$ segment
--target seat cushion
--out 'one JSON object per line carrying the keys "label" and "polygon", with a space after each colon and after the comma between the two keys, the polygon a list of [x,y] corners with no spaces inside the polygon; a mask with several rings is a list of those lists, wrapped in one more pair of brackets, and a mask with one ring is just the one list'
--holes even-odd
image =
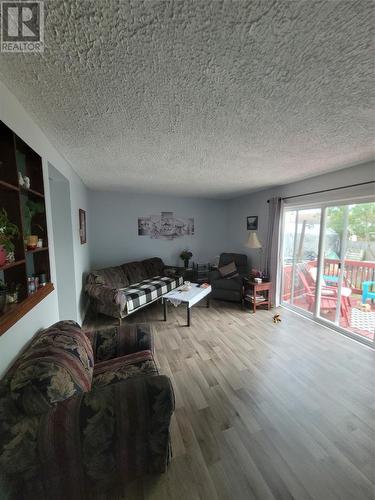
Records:
{"label": "seat cushion", "polygon": [[154,279],[147,279],[133,285],[122,290],[124,300],[126,304],[124,310],[128,313],[147,303],[151,302],[159,297],[172,290],[183,283],[183,277],[157,277]]}
{"label": "seat cushion", "polygon": [[88,338],[75,322],[64,321],[55,324],[37,336],[23,355],[10,380],[10,387],[11,395],[21,410],[27,414],[34,415],[46,412],[56,403],[69,398],[79,393],[89,391],[91,387],[94,363],[92,346]]}
{"label": "seat cushion", "polygon": [[120,288],[128,286],[130,283],[128,279],[121,266],[114,266],[90,272],[89,276],[87,281],[92,284],[98,284],[108,286],[112,288]]}
{"label": "seat cushion", "polygon": [[247,256],[243,254],[231,253],[223,253],[220,255],[219,266],[220,267],[224,266],[232,262],[234,262],[240,275],[246,276],[244,275],[246,275],[248,271],[247,260]]}
{"label": "seat cushion", "polygon": [[102,362],[96,364],[94,369],[93,380],[93,388],[102,387],[125,380],[129,378],[158,375],[158,371],[151,351],[142,351]]}
{"label": "seat cushion", "polygon": [[213,282],[213,288],[216,289],[228,290],[237,291],[241,290],[243,285],[243,281],[241,277],[238,276],[230,279],[222,278],[218,279]]}
{"label": "seat cushion", "polygon": [[343,297],[347,297],[351,296],[352,292],[352,290],[350,288],[346,287],[342,287],[341,290],[341,294]]}
{"label": "seat cushion", "polygon": [[231,278],[239,276],[237,269],[237,268],[234,262],[232,262],[224,266],[218,268],[218,270],[222,278],[230,279]]}
{"label": "seat cushion", "polygon": [[153,342],[152,327],[150,324],[125,324],[117,326],[86,332],[90,339],[93,347],[95,363],[101,362],[144,350],[154,351]]}
{"label": "seat cushion", "polygon": [[142,261],[143,264],[147,274],[146,278],[152,278],[154,277],[163,275],[164,265],[163,260],[157,257],[152,258],[146,259]]}
{"label": "seat cushion", "polygon": [[147,278],[147,273],[145,268],[142,262],[131,262],[121,265],[122,269],[128,280],[128,284],[131,285],[135,283],[137,283]]}

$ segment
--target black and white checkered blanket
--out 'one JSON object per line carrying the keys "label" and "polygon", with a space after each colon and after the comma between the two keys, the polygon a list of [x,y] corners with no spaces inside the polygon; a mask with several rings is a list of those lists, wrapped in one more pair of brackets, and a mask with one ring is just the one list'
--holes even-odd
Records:
{"label": "black and white checkered blanket", "polygon": [[124,309],[128,313],[136,309],[141,306],[150,302],[181,285],[183,282],[183,277],[160,277],[158,276],[153,278],[144,280],[140,282],[119,290],[125,297],[126,301],[126,305]]}

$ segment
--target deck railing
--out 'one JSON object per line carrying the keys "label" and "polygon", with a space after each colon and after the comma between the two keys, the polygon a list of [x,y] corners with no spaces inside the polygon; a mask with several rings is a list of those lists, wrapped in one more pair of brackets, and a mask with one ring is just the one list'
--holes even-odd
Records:
{"label": "deck railing", "polygon": [[[362,283],[365,281],[375,281],[375,261],[360,261],[345,259],[344,264],[344,281],[345,285],[351,288],[353,294],[362,294]],[[288,264],[283,267],[283,292],[282,294],[283,300],[288,301],[290,300],[292,285],[292,264]],[[340,260],[325,258],[323,274],[326,277],[338,278],[340,270]],[[299,277],[297,272],[295,276],[294,295],[296,297],[307,292],[302,282]],[[317,266],[317,261],[310,261],[305,263],[306,269]]]}
{"label": "deck railing", "polygon": [[[345,285],[351,288],[353,293],[358,294],[362,294],[362,283],[365,281],[375,281],[375,261],[363,261],[349,260],[345,259],[344,264],[344,275]],[[324,270],[323,274],[326,276],[338,277],[340,270],[340,259],[324,259]]]}

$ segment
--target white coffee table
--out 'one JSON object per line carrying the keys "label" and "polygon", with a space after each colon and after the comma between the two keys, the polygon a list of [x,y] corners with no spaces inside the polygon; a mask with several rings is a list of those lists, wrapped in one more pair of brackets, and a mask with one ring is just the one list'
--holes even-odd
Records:
{"label": "white coffee table", "polygon": [[175,304],[186,304],[187,308],[187,326],[190,326],[191,320],[191,310],[192,306],[199,302],[206,297],[207,303],[207,307],[209,307],[209,296],[212,290],[211,285],[206,288],[201,288],[199,284],[191,283],[191,288],[187,291],[181,291],[180,289],[183,285],[162,296],[163,307],[164,309],[164,321],[168,320],[167,319],[167,301],[171,302]]}

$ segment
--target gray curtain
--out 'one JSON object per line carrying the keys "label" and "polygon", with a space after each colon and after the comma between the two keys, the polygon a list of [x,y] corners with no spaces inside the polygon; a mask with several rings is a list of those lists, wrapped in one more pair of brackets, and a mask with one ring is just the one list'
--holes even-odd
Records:
{"label": "gray curtain", "polygon": [[266,271],[269,276],[272,283],[273,283],[272,298],[272,302],[276,307],[280,305],[280,275],[281,271],[280,256],[281,249],[279,249],[281,226],[281,219],[283,202],[281,198],[274,197],[269,200],[269,208],[268,227],[266,247]]}

